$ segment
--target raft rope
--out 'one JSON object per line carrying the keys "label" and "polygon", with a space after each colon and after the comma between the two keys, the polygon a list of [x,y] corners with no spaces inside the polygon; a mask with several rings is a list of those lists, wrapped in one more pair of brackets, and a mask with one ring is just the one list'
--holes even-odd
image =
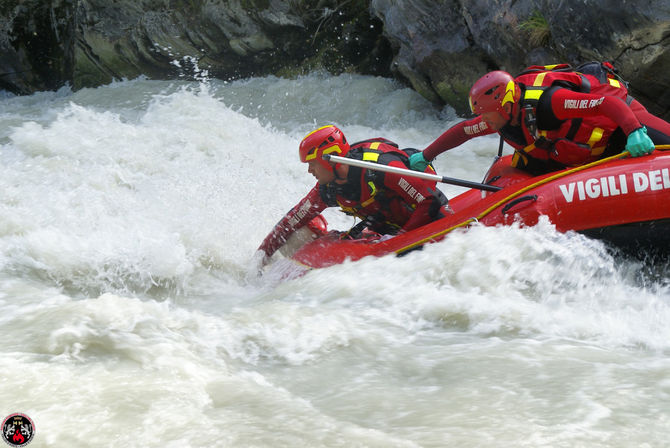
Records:
{"label": "raft rope", "polygon": [[[631,154],[627,151],[623,151],[622,153],[606,158],[598,160],[588,164],[575,167],[555,174],[540,180],[517,191],[507,196],[485,210],[476,217],[472,217],[462,222],[395,251],[398,254],[408,251],[446,234],[458,228],[465,227],[474,222],[477,222],[505,203],[532,189],[566,176],[589,168],[607,163],[611,161],[623,158]],[[656,145],[654,149],[662,150],[666,150],[670,149],[670,145]]]}

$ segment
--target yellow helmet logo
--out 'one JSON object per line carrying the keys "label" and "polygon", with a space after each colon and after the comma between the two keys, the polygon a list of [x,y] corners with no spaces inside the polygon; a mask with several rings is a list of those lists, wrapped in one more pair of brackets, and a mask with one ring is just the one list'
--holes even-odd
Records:
{"label": "yellow helmet logo", "polygon": [[512,79],[506,84],[505,94],[501,103],[501,105],[505,105],[508,102],[514,103],[515,91],[515,83]]}

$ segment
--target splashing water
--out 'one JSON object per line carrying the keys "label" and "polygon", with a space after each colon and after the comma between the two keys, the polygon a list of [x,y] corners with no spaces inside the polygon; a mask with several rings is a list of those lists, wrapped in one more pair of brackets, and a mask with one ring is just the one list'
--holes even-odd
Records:
{"label": "splashing water", "polygon": [[[297,143],[311,129],[329,122],[341,126],[351,141],[383,136],[405,147],[423,148],[457,119],[451,109],[437,110],[413,92],[387,79],[349,75],[314,74],[293,80],[270,77],[228,82],[206,80],[200,83],[133,80],[73,93],[68,90],[0,99],[0,332],[5,342],[0,353],[5,416],[18,410],[31,416],[39,429],[34,443],[50,446],[305,446],[426,447],[459,446],[597,447],[664,446],[670,421],[670,300],[667,263],[647,264],[616,255],[599,242],[572,233],[560,234],[546,221],[533,228],[471,228],[403,257],[366,258],[284,281],[269,278],[249,281],[246,275],[253,252],[272,227],[314,184],[297,158]],[[435,164],[443,175],[480,181],[497,150],[497,139],[481,138],[439,157]],[[325,215],[333,227],[348,228],[351,219],[331,210]],[[440,186],[451,197],[462,188]],[[177,60],[184,68],[195,61]]]}

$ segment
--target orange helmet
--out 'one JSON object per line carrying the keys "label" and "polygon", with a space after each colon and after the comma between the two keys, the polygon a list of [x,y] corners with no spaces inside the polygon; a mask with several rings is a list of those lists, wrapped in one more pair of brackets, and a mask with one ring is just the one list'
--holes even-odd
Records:
{"label": "orange helmet", "polygon": [[513,107],[519,101],[520,95],[520,90],[513,77],[508,73],[504,71],[493,71],[488,73],[475,82],[472,87],[469,94],[469,101],[472,112],[478,115],[488,112],[498,112],[508,120],[511,116],[506,113],[503,106],[507,103],[512,103]]}
{"label": "orange helmet", "polygon": [[325,167],[329,170],[333,171],[332,165],[322,158],[326,154],[331,154],[344,157],[349,151],[350,147],[342,131],[333,125],[327,125],[313,131],[306,136],[300,144],[299,148],[300,158],[301,162],[306,163],[312,160],[318,160]]}

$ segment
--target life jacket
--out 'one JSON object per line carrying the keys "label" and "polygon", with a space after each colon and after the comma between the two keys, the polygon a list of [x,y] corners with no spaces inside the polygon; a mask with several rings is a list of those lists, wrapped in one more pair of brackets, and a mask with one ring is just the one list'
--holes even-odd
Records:
{"label": "life jacket", "polygon": [[517,149],[512,162],[514,166],[523,166],[529,163],[528,157],[545,161],[553,161],[566,166],[583,164],[597,159],[602,156],[610,139],[618,127],[614,121],[604,116],[559,120],[550,112],[551,96],[556,89],[565,88],[580,92],[619,97],[629,104],[632,99],[628,96],[627,83],[619,77],[611,64],[607,63],[592,62],[581,65],[575,69],[568,64],[528,67],[515,78],[522,91],[519,103],[521,128],[521,133],[503,129],[500,133]]}
{"label": "life jacket", "polygon": [[[414,210],[413,206],[407,203],[395,194],[389,194],[384,185],[384,172],[380,171],[349,166],[347,181],[344,185],[333,182],[320,186],[319,193],[324,202],[329,206],[339,206],[344,213],[355,216],[365,221],[368,227],[377,232],[386,234],[397,232],[410,217]],[[409,155],[419,151],[411,148],[400,149],[396,143],[383,138],[375,138],[352,144],[346,157],[386,165],[392,161],[399,160],[409,169]],[[436,187],[434,196],[438,198],[440,205],[446,205],[447,201],[446,197]],[[434,175],[434,169],[430,165],[425,171]]]}

